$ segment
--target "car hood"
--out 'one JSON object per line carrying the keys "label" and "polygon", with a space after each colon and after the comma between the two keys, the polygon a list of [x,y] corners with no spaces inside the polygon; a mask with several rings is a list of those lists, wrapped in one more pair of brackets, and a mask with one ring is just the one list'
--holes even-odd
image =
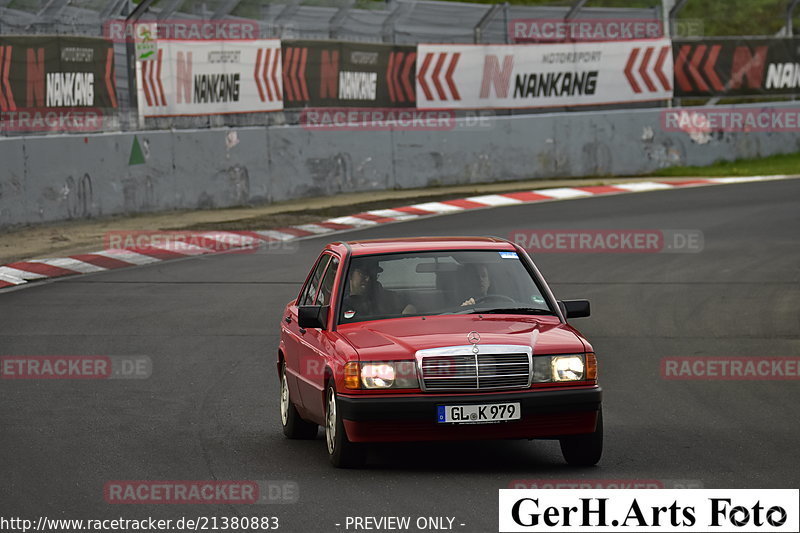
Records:
{"label": "car hood", "polygon": [[548,354],[579,353],[584,351],[584,344],[568,325],[561,324],[557,317],[517,315],[513,317],[489,315],[457,316],[413,317],[359,323],[339,326],[338,333],[358,352],[360,360],[386,360],[409,359],[418,350],[440,347],[470,345],[467,336],[473,330],[480,335],[479,345],[499,344],[533,346],[535,355]]}

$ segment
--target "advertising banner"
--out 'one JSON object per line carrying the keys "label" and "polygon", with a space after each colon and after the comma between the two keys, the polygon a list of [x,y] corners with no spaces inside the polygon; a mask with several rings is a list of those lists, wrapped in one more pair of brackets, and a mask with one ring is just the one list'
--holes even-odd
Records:
{"label": "advertising banner", "polygon": [[416,47],[355,43],[319,41],[283,41],[283,82],[286,107],[414,107],[416,98],[415,83]]}
{"label": "advertising banner", "polygon": [[530,108],[590,105],[619,104],[670,99],[672,95],[672,58],[669,38],[616,42],[520,45],[419,45],[417,59],[417,107],[422,108]]}
{"label": "advertising banner", "polygon": [[756,39],[722,38],[673,42],[675,85],[675,97],[684,97],[772,95],[797,94],[800,87],[800,38],[778,38]]}
{"label": "advertising banner", "polygon": [[62,36],[2,36],[0,40],[0,132],[49,131],[93,131],[102,129],[105,118],[116,113],[117,101],[114,74],[114,55],[112,42],[98,38]]}
{"label": "advertising banner", "polygon": [[179,41],[159,40],[154,58],[137,63],[139,114],[144,117],[206,115],[263,112],[283,109],[280,45],[280,39],[246,41]]}

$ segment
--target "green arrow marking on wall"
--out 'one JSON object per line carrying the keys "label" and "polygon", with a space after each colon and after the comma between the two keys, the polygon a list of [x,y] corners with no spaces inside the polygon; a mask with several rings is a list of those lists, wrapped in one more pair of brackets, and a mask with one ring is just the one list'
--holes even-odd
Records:
{"label": "green arrow marking on wall", "polygon": [[134,136],[134,139],[130,155],[129,162],[129,166],[132,165],[145,164],[145,159],[138,140],[138,136]]}

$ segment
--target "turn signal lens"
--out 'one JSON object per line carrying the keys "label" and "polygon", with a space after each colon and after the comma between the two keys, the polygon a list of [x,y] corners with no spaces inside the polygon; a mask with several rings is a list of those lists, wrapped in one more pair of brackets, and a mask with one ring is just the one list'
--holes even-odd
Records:
{"label": "turn signal lens", "polygon": [[590,352],[586,354],[586,380],[597,380],[597,364],[596,357],[594,353]]}
{"label": "turn signal lens", "polygon": [[360,389],[360,379],[359,362],[350,362],[345,364],[344,369],[344,384],[347,389]]}

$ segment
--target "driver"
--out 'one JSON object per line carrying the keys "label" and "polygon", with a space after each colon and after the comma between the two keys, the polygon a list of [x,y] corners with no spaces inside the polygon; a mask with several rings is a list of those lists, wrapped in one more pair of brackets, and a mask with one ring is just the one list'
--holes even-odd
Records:
{"label": "driver", "polygon": [[368,268],[364,265],[358,265],[350,269],[348,284],[348,292],[343,301],[343,309],[346,319],[356,315],[363,316],[368,316],[377,314],[377,304],[373,289],[372,276]]}
{"label": "driver", "polygon": [[488,266],[484,264],[480,264],[475,267],[478,282],[477,289],[472,296],[463,302],[461,306],[475,305],[477,301],[487,297],[492,284],[490,278]]}

